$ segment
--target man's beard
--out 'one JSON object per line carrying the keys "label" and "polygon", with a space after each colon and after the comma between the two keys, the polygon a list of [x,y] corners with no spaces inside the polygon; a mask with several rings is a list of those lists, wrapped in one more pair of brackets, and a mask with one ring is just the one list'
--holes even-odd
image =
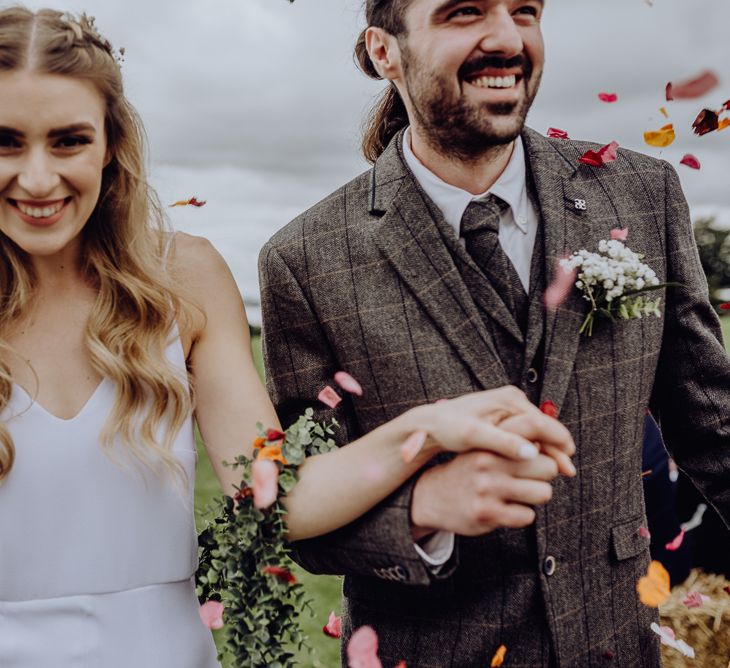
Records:
{"label": "man's beard", "polygon": [[491,56],[486,56],[466,62],[458,72],[462,88],[468,85],[464,77],[488,67],[499,67],[503,68],[521,66],[523,76],[517,85],[526,87],[526,95],[516,103],[475,103],[467,101],[462,94],[456,99],[445,96],[442,91],[450,90],[452,85],[445,76],[429,71],[427,67],[414,61],[411,54],[406,51],[403,55],[405,72],[405,83],[417,120],[423,131],[425,140],[442,155],[451,156],[466,162],[473,161],[489,153],[492,148],[511,143],[523,130],[526,117],[539,86],[540,73],[535,74],[529,60],[521,55],[509,60]]}

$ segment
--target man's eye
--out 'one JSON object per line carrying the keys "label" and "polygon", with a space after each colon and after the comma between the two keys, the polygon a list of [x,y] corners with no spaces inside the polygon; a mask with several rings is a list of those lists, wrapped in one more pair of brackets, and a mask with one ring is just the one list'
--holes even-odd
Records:
{"label": "man's eye", "polygon": [[71,135],[59,138],[54,146],[55,148],[66,149],[73,149],[85,145],[90,144],[91,142],[90,138],[80,135]]}
{"label": "man's eye", "polygon": [[467,6],[465,7],[461,7],[455,10],[448,14],[447,19],[457,18],[464,16],[476,16],[480,15],[480,9],[474,6]]}
{"label": "man's eye", "polygon": [[539,14],[537,7],[528,5],[529,6],[524,6],[517,9],[515,13],[528,15],[530,16],[537,17]]}

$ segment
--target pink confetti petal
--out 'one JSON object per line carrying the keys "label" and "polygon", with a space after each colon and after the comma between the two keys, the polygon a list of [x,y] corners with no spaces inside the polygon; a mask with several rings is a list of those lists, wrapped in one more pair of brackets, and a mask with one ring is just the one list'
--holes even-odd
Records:
{"label": "pink confetti petal", "polygon": [[252,465],[252,483],[255,508],[261,509],[269,507],[277,500],[278,494],[278,483],[279,467],[274,461],[266,459],[256,459]]}
{"label": "pink confetti petal", "polygon": [[694,591],[688,593],[687,597],[683,601],[683,603],[686,607],[691,609],[703,607],[706,603],[710,601],[709,597],[704,595],[699,592]]}
{"label": "pink confetti petal", "polygon": [[549,416],[557,419],[559,414],[558,408],[554,402],[550,400],[546,400],[541,403],[539,407],[540,411],[545,414]]}
{"label": "pink confetti petal", "polygon": [[321,391],[318,396],[318,400],[326,405],[331,408],[335,408],[342,400],[335,390],[328,385],[324,387]]}
{"label": "pink confetti petal", "polygon": [[648,529],[647,528],[643,526],[639,528],[639,535],[646,539],[650,539],[651,535]]}
{"label": "pink confetti petal", "polygon": [[603,92],[598,94],[598,98],[603,102],[608,103],[612,103],[617,102],[618,98],[617,94],[613,93],[607,93]]}
{"label": "pink confetti petal", "polygon": [[419,430],[412,433],[401,446],[400,450],[402,459],[405,463],[409,463],[413,461],[423,448],[426,442],[428,434],[424,430]]}
{"label": "pink confetti petal", "polygon": [[558,260],[552,281],[545,291],[543,299],[546,308],[553,311],[558,309],[563,303],[570,293],[574,286],[577,274],[577,269],[563,267]]}
{"label": "pink confetti petal", "polygon": [[679,534],[671,541],[665,545],[665,549],[669,551],[674,551],[678,550],[681,546],[683,542],[685,535],[685,530],[681,529]]}
{"label": "pink confetti petal", "polygon": [[382,664],[377,656],[378,644],[377,634],[371,626],[362,626],[354,632],[347,646],[347,655],[349,668],[382,668]]}
{"label": "pink confetti petal", "polygon": [[569,135],[566,131],[556,128],[548,128],[547,136],[551,138],[564,139],[569,139]]}
{"label": "pink confetti petal", "polygon": [[690,154],[685,154],[679,163],[694,169],[698,170],[702,167],[699,161],[694,155]]}
{"label": "pink confetti petal", "polygon": [[629,232],[628,228],[615,228],[610,231],[610,239],[613,240],[626,241]]}
{"label": "pink confetti petal", "polygon": [[222,616],[224,611],[224,607],[222,603],[218,601],[210,600],[201,605],[199,609],[199,615],[204,625],[209,629],[221,629],[224,625]]}
{"label": "pink confetti petal", "polygon": [[341,618],[339,617],[332,611],[329,616],[328,622],[323,628],[323,633],[328,636],[334,638],[341,638]]}
{"label": "pink confetti petal", "polygon": [[666,99],[669,101],[676,99],[694,99],[702,96],[714,89],[719,84],[719,80],[716,74],[710,70],[706,70],[693,79],[676,83],[668,83],[666,89]]}
{"label": "pink confetti petal", "polygon": [[363,391],[360,383],[349,374],[343,371],[339,371],[334,376],[334,380],[341,388],[349,393],[359,396],[363,396]]}

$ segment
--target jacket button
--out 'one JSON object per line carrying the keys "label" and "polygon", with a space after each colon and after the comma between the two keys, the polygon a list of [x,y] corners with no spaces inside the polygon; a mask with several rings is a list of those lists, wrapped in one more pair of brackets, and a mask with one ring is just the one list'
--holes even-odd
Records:
{"label": "jacket button", "polygon": [[556,565],[557,563],[555,557],[549,556],[545,558],[542,566],[543,572],[548,577],[553,575],[556,569]]}
{"label": "jacket button", "polygon": [[526,379],[528,383],[533,384],[537,382],[538,378],[538,373],[536,369],[530,366],[526,373]]}

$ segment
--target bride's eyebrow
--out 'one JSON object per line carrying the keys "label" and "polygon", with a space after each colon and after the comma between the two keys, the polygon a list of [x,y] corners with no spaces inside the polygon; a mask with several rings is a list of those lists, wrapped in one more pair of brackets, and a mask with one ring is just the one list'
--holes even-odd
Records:
{"label": "bride's eyebrow", "polygon": [[48,132],[48,138],[55,138],[61,136],[82,132],[89,132],[95,135],[96,133],[96,128],[89,123],[79,123],[52,129]]}
{"label": "bride's eyebrow", "polygon": [[7,126],[0,126],[0,134],[13,136],[19,138],[24,138],[25,136],[23,132],[14,128]]}

